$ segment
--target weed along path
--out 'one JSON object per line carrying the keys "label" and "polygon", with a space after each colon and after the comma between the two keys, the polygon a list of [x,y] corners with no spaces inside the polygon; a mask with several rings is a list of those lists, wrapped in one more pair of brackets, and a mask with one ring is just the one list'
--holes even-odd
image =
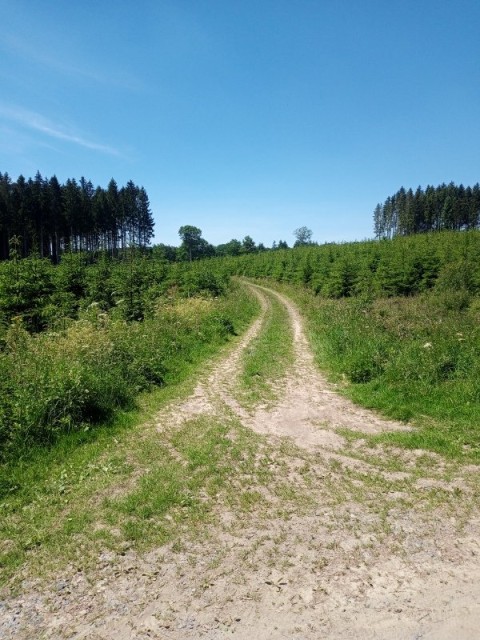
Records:
{"label": "weed along path", "polygon": [[15,597],[6,595],[0,605],[0,638],[163,639],[313,640],[322,639],[476,639],[480,625],[480,561],[479,468],[454,463],[422,450],[407,450],[374,443],[373,435],[406,427],[360,409],[341,397],[316,369],[298,311],[289,300],[275,291],[248,284],[260,304],[260,314],[247,332],[202,374],[193,393],[164,407],[154,421],[139,428],[122,449],[129,471],[121,483],[95,496],[90,506],[95,516],[89,535],[105,534],[103,546],[93,553],[86,537],[81,540],[82,554],[92,559],[84,564],[78,557],[46,579],[27,574]]}

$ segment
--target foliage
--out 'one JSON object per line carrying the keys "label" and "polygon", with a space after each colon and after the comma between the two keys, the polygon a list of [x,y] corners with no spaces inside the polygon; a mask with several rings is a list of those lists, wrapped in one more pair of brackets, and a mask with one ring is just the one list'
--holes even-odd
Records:
{"label": "foliage", "polygon": [[138,392],[151,386],[171,383],[196,353],[226,340],[244,320],[230,300],[246,298],[227,286],[227,280],[193,264],[174,265],[170,273],[160,264],[144,258],[116,263],[101,261],[98,265],[87,264],[81,255],[73,255],[56,268],[47,260],[31,258],[3,263],[0,281],[0,299],[4,322],[0,355],[0,455],[11,455],[27,450],[34,444],[50,444],[62,433],[72,431],[108,418],[116,408],[130,406]]}
{"label": "foliage", "polygon": [[219,256],[229,256],[227,255],[234,256],[239,255],[242,251],[242,243],[236,239],[232,239],[227,243],[218,245],[216,248],[216,255]]}
{"label": "foliage", "polygon": [[49,314],[49,303],[54,291],[53,271],[50,261],[33,256],[27,260],[22,260],[18,258],[16,241],[12,249],[12,261],[0,263],[0,321],[4,324],[17,317],[21,318],[30,330],[39,331],[46,326]]}
{"label": "foliage", "polygon": [[360,297],[371,299],[382,297],[409,296],[435,289],[454,292],[462,291],[469,295],[475,295],[480,289],[480,231],[444,232],[396,238],[392,240],[355,242],[351,243],[298,247],[292,250],[278,250],[218,260],[215,269],[232,274],[254,277],[264,277],[281,282],[305,285],[317,295],[325,298]]}
{"label": "foliage", "polygon": [[374,230],[376,238],[390,238],[397,235],[406,235],[422,232],[444,230],[477,229],[480,222],[480,186],[477,182],[473,187],[465,188],[462,184],[458,186],[453,183],[447,185],[444,183],[436,187],[430,185],[424,190],[419,186],[415,192],[411,188],[407,191],[402,186],[394,196],[389,196],[383,204],[377,204],[374,211]]}
{"label": "foliage", "polygon": [[243,240],[233,239],[228,242],[213,246],[201,237],[201,230],[196,227],[187,226],[181,227],[180,231],[187,229],[193,230],[193,237],[187,236],[187,245],[183,237],[183,232],[179,234],[183,243],[178,247],[162,244],[152,246],[152,253],[156,259],[161,259],[172,262],[190,261],[190,244],[192,249],[192,259],[201,259],[207,257],[216,257],[237,256],[241,254],[248,254],[264,252],[269,250],[288,249],[288,243],[282,240],[273,242],[271,249],[265,247],[263,243],[256,244],[252,237],[247,235]]}
{"label": "foliage", "polygon": [[215,252],[213,247],[202,237],[202,231],[197,227],[190,225],[185,225],[179,228],[179,235],[182,241],[182,243],[179,249],[179,255],[180,259],[187,259],[191,261],[195,259],[208,257],[214,255]]}
{"label": "foliage", "polygon": [[257,249],[255,242],[251,237],[251,236],[247,235],[248,236],[245,236],[242,242],[241,249],[241,253],[247,253],[245,254],[254,253]]}
{"label": "foliage", "polygon": [[95,187],[83,177],[78,181],[69,178],[64,185],[60,184],[55,176],[47,180],[38,171],[34,179],[21,176],[14,183],[7,173],[0,173],[0,260],[10,257],[9,244],[15,236],[22,239],[18,249],[19,255],[26,257],[36,250],[41,257],[50,257],[55,263],[64,252],[79,251],[108,251],[113,254],[128,247],[147,247],[153,235],[154,224],[147,193],[143,187],[139,187],[131,181],[119,189],[113,178],[106,189]]}
{"label": "foliage", "polygon": [[294,234],[296,240],[294,244],[294,247],[310,245],[312,236],[312,231],[308,228],[306,226],[302,226],[302,227],[295,229]]}
{"label": "foliage", "polygon": [[27,330],[34,332],[63,325],[67,318],[76,319],[90,304],[96,304],[104,311],[112,310],[115,316],[127,320],[141,320],[153,312],[157,298],[168,294],[169,290],[176,291],[187,297],[202,294],[217,296],[225,292],[228,279],[227,274],[222,272],[215,273],[207,265],[194,263],[180,263],[170,264],[157,255],[131,248],[121,259],[112,259],[104,252],[96,260],[88,253],[65,254],[58,265],[53,265],[51,261],[34,256],[19,260],[14,253],[12,260],[0,262],[0,323],[7,325],[16,317],[20,318]]}

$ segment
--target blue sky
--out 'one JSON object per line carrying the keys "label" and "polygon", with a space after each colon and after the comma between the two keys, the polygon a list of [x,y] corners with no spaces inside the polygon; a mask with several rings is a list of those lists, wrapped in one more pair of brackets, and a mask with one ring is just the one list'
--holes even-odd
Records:
{"label": "blue sky", "polygon": [[305,224],[318,242],[371,238],[373,207],[400,188],[454,181],[468,186],[480,181],[480,5],[478,0],[151,0],[128,1],[0,0],[0,170],[13,176],[56,175],[60,181],[83,176],[104,188],[112,177],[122,186],[130,179],[146,188],[156,222],[155,241],[179,245],[178,228],[188,223],[199,227],[208,241],[217,244],[248,235],[270,247],[274,240],[294,241],[293,230]]}

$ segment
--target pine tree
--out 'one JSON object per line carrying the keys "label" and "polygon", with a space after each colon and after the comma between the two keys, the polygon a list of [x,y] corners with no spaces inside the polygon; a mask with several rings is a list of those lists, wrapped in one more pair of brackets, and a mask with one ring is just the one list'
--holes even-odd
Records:
{"label": "pine tree", "polygon": [[143,186],[138,190],[137,197],[137,207],[138,241],[140,247],[145,248],[149,245],[154,233],[154,221],[150,207],[149,199],[146,191]]}

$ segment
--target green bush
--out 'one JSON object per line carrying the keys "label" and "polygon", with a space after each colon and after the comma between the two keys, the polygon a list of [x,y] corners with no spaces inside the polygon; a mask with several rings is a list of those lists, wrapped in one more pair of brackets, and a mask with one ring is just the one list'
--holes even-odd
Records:
{"label": "green bush", "polygon": [[159,300],[153,313],[142,322],[127,322],[116,313],[107,314],[97,305],[89,305],[78,320],[72,321],[61,331],[32,335],[24,328],[20,317],[12,323],[4,337],[4,349],[0,353],[0,459],[20,455],[36,444],[44,445],[55,441],[61,433],[85,428],[107,418],[118,408],[131,406],[138,392],[152,385],[169,384],[181,378],[191,363],[199,361],[222,343],[251,317],[256,307],[244,292],[234,286],[227,295],[219,297]]}

